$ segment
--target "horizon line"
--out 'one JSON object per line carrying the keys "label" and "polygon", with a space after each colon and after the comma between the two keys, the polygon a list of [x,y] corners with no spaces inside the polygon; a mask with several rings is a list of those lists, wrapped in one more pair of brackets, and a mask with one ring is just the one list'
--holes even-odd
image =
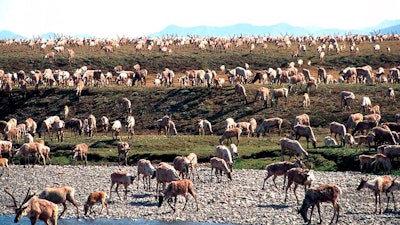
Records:
{"label": "horizon line", "polygon": [[[260,29],[265,28],[270,28],[282,25],[288,25],[294,29],[298,29],[298,28],[306,30],[312,28],[317,33],[323,33],[328,31],[326,30],[335,30],[333,33],[337,32],[342,33],[357,32],[355,33],[360,34],[373,33],[380,34],[380,32],[376,32],[376,30],[387,29],[393,27],[400,26],[400,20],[385,20],[377,25],[368,27],[360,28],[345,29],[337,28],[327,28],[311,25],[313,26],[295,26],[290,24],[286,22],[282,22],[271,25],[256,25],[249,23],[238,23],[230,25],[218,26],[201,25],[197,26],[193,26],[189,27],[172,24],[165,26],[161,31],[155,32],[145,35],[138,35],[134,38],[146,37],[150,37],[169,36],[177,35],[176,31],[174,31],[169,34],[163,34],[164,30],[165,30],[171,27],[175,27],[183,29],[209,28],[220,29],[243,25],[246,25],[250,27],[255,27]],[[17,33],[12,30],[6,29],[1,29],[0,33],[6,32],[11,33],[15,37],[7,37],[10,39],[17,39],[26,38],[24,39],[40,38],[47,35],[53,35],[62,37],[66,37],[99,38],[111,38],[111,36],[107,35],[101,37],[96,35],[84,34],[64,34],[64,32],[59,32],[49,31],[41,34],[35,35],[30,35],[33,37],[29,38],[28,36],[22,35]],[[394,25],[388,25],[388,27],[376,28],[384,22],[394,22],[398,21],[398,24]],[[132,35],[120,34],[116,34],[112,36],[121,37],[128,37],[132,38]],[[186,36],[188,35],[205,36],[200,34],[196,34],[191,31],[187,31]],[[248,33],[248,31],[242,32],[238,31],[235,35],[243,35],[243,33]],[[259,32],[255,31],[253,35],[261,35]],[[234,34],[231,32],[225,36],[232,36]],[[371,29],[370,31],[366,31],[367,29]],[[222,36],[220,35],[214,35],[217,36]],[[316,35],[318,36],[322,34]]]}

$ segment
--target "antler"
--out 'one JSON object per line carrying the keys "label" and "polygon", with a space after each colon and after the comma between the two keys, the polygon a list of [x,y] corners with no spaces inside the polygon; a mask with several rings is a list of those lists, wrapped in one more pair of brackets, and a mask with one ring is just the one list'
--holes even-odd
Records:
{"label": "antler", "polygon": [[[30,194],[30,190],[32,189],[29,188],[25,197],[25,198],[22,203],[21,206],[23,205],[31,199],[35,194]],[[5,192],[9,195],[10,195],[13,200],[14,204],[15,207],[18,208],[19,208],[16,200],[12,192],[11,194],[7,189],[4,189]]]}
{"label": "antler", "polygon": [[22,204],[20,205],[23,205],[32,198],[35,194],[30,194],[30,190],[32,189],[29,188],[25,197],[25,199],[24,199]]}
{"label": "antler", "polygon": [[17,202],[13,194],[11,193],[6,189],[4,189],[5,192],[9,195],[10,195],[13,200],[14,204],[15,207],[18,208]]}

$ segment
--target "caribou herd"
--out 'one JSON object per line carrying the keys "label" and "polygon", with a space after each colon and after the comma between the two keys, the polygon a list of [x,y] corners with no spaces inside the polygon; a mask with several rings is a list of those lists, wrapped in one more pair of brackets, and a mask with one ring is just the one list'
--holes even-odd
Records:
{"label": "caribou herd", "polygon": [[[360,67],[347,67],[337,72],[337,75],[327,74],[323,67],[317,67],[318,73],[313,76],[309,69],[298,67],[293,63],[288,63],[288,68],[269,68],[262,70],[255,70],[245,69],[239,66],[229,70],[225,69],[225,66],[221,66],[220,70],[200,69],[183,71],[181,76],[177,78],[174,75],[179,74],[167,68],[163,71],[156,74],[150,74],[147,69],[142,69],[139,64],[134,65],[134,71],[123,70],[121,66],[115,66],[114,70],[110,71],[105,71],[101,69],[89,69],[86,65],[72,71],[68,71],[48,68],[43,71],[37,70],[26,72],[22,70],[16,72],[0,70],[0,88],[11,97],[18,89],[24,98],[37,92],[42,85],[45,88],[55,87],[68,88],[74,88],[76,91],[75,95],[80,98],[85,87],[102,87],[115,85],[124,86],[151,86],[160,87],[161,85],[169,87],[174,86],[186,87],[195,86],[210,88],[212,87],[217,88],[231,84],[235,84],[235,92],[239,99],[246,103],[248,102],[246,88],[244,85],[254,83],[284,85],[287,90],[272,91],[271,96],[271,104],[274,104],[277,99],[281,97],[287,98],[287,92],[296,91],[305,84],[307,93],[318,88],[318,84],[351,83],[363,83],[367,84],[380,83],[400,83],[400,67],[396,66],[389,68],[386,74],[382,67],[374,69],[368,65]],[[267,91],[259,89],[260,93],[256,98],[260,98],[266,107]],[[394,93],[388,90],[387,98],[394,99]],[[154,77],[154,81],[149,81],[149,77]]]}
{"label": "caribou herd", "polygon": [[[69,65],[74,62],[76,55],[72,48],[87,46],[91,52],[99,48],[111,56],[123,45],[134,44],[137,51],[151,51],[157,46],[164,54],[173,54],[172,46],[194,45],[201,51],[217,51],[222,53],[239,46],[248,46],[251,55],[259,45],[265,50],[270,43],[281,49],[291,49],[292,43],[299,43],[297,49],[291,53],[293,62],[287,62],[285,67],[268,68],[251,70],[249,64],[239,65],[233,68],[227,68],[223,65],[215,71],[209,68],[193,68],[178,73],[166,67],[161,71],[149,71],[139,64],[133,65],[132,70],[124,69],[121,65],[117,65],[110,71],[82,66],[72,71],[51,69],[28,71],[8,71],[0,70],[0,86],[11,98],[16,89],[20,89],[24,99],[41,88],[58,87],[73,87],[76,91],[74,95],[79,98],[84,95],[83,90],[86,86],[101,87],[113,85],[132,86],[161,86],[186,88],[192,86],[200,86],[206,88],[219,88],[230,85],[238,102],[249,104],[250,95],[246,91],[246,87],[257,82],[264,86],[257,89],[253,102],[260,101],[263,108],[268,108],[268,102],[273,110],[279,110],[279,98],[286,104],[291,93],[298,92],[304,83],[306,92],[303,96],[303,105],[305,109],[311,107],[312,88],[317,89],[319,85],[333,85],[339,83],[361,83],[367,85],[385,83],[400,83],[400,66],[393,66],[386,72],[383,67],[373,68],[368,65],[346,67],[334,74],[330,74],[321,66],[314,68],[315,74],[310,70],[312,63],[303,64],[303,60],[299,57],[306,54],[308,46],[318,51],[320,63],[324,60],[325,54],[339,54],[347,50],[352,54],[357,54],[359,45],[364,42],[383,43],[388,40],[400,40],[399,35],[391,35],[320,37],[290,37],[276,38],[270,37],[200,38],[132,39],[122,38],[118,40],[94,39],[75,39],[59,38],[55,40],[12,40],[0,41],[0,45],[26,45],[33,49],[39,47],[45,51],[44,60],[53,60],[67,48]],[[209,161],[212,175],[216,175],[218,183],[223,181],[223,174],[227,176],[226,182],[232,179],[235,158],[239,156],[237,151],[243,138],[270,136],[273,129],[277,129],[280,138],[281,162],[266,165],[267,176],[264,178],[263,189],[268,178],[272,176],[276,188],[275,178],[282,175],[287,176],[286,194],[292,184],[305,186],[307,190],[299,211],[304,221],[310,223],[313,210],[316,205],[321,221],[320,202],[332,202],[334,209],[332,221],[337,223],[339,216],[339,197],[342,192],[340,187],[334,184],[312,185],[314,178],[311,170],[306,168],[302,162],[309,159],[308,149],[310,141],[314,150],[319,143],[313,130],[309,116],[304,114],[297,116],[289,134],[282,134],[283,118],[275,117],[264,118],[258,121],[252,118],[248,121],[236,122],[232,117],[223,121],[225,129],[216,143],[215,157],[211,156]],[[100,119],[98,125],[96,116],[91,114],[86,118],[69,118],[68,105],[64,109],[64,115],[62,119],[57,115],[49,116],[39,123],[32,118],[27,118],[18,124],[16,119],[0,120],[0,130],[5,140],[0,142],[0,155],[7,154],[10,159],[18,155],[24,156],[28,165],[30,156],[36,159],[33,164],[40,163],[45,166],[49,158],[50,148],[42,141],[37,140],[35,134],[44,139],[49,137],[52,142],[55,133],[58,142],[64,141],[64,130],[69,129],[76,135],[86,135],[90,139],[98,133],[112,131],[112,138],[117,141],[118,163],[128,165],[131,146],[120,138],[124,127],[129,137],[133,139],[135,120],[130,99],[125,97],[118,103],[124,119],[111,122],[104,115],[97,115]],[[365,144],[369,146],[374,143],[377,151],[375,155],[359,155],[360,171],[372,166],[376,170],[381,168],[388,173],[392,172],[391,160],[400,156],[400,115],[393,119],[395,122],[381,123],[381,112],[379,104],[373,105],[368,96],[358,96],[350,90],[340,92],[341,110],[350,110],[356,100],[361,97],[362,112],[349,115],[346,125],[333,120],[329,125],[330,136],[325,137],[324,144],[328,146],[341,147]],[[127,199],[127,188],[137,179],[142,175],[144,189],[151,191],[150,179],[157,179],[157,187],[162,184],[162,193],[157,193],[159,208],[166,201],[175,213],[177,196],[182,195],[187,198],[182,210],[185,210],[189,194],[193,197],[198,211],[198,200],[195,189],[195,175],[198,162],[196,154],[192,153],[186,156],[179,156],[171,163],[160,163],[155,166],[148,159],[140,159],[137,164],[138,170],[137,176],[119,170],[110,175],[111,184],[109,196],[111,200],[112,188],[116,185],[115,191],[119,198],[118,185],[123,185],[125,189],[124,199]],[[14,203],[17,223],[22,216],[29,217],[33,225],[38,218],[48,223],[57,224],[58,212],[58,204],[63,204],[66,210],[65,201],[70,201],[76,208],[78,218],[79,210],[74,197],[74,189],[68,186],[44,190],[39,196],[30,194],[29,189],[21,205],[18,205],[12,192],[5,190]],[[380,193],[397,190],[399,186],[390,176],[386,175],[374,180],[362,180],[358,189],[367,188],[371,189],[380,201]],[[166,115],[154,122],[158,135],[166,135],[172,138],[179,138],[177,127],[171,115]],[[100,191],[91,194],[84,206],[85,215],[91,212],[91,207],[98,202],[109,211],[105,192]],[[198,135],[215,135],[210,121],[206,118],[193,122]],[[77,143],[73,150],[73,160],[82,159],[87,166],[87,157],[90,147],[85,143]],[[385,93],[385,99],[396,101],[395,91],[391,86]],[[10,177],[9,160],[0,158],[0,163]],[[296,162],[285,161],[283,156],[287,155],[296,157]],[[25,141],[20,148],[15,149],[15,143],[19,143],[19,137]],[[304,136],[308,144],[304,147],[298,140]],[[374,47],[374,52],[382,51],[377,43]],[[307,217],[307,211],[311,206],[311,216]],[[175,198],[175,204],[171,205],[171,198]],[[236,144],[232,143],[231,137],[236,139]],[[377,204],[374,212],[378,212]],[[387,53],[391,53],[388,46]],[[182,74],[176,78],[175,74]],[[148,79],[154,77],[153,82]]]}
{"label": "caribou herd", "polygon": [[[301,185],[306,186],[308,190],[305,195],[300,212],[306,223],[310,221],[307,216],[307,208],[317,206],[322,202],[332,202],[335,208],[333,222],[338,220],[339,208],[338,198],[341,194],[340,187],[330,184],[312,187],[312,182],[314,178],[310,169],[304,168],[303,160],[309,160],[308,141],[312,141],[312,147],[316,149],[318,142],[312,128],[312,121],[307,114],[302,114],[295,117],[291,133],[283,135],[281,129],[283,118],[273,117],[258,121],[252,118],[248,121],[237,122],[232,118],[227,118],[224,122],[225,130],[216,144],[215,156],[210,159],[211,172],[215,171],[218,182],[222,181],[222,174],[226,174],[228,181],[232,179],[234,161],[239,155],[237,150],[244,132],[248,138],[252,137],[271,136],[271,131],[276,128],[279,132],[275,135],[280,136],[281,162],[271,164],[266,166],[267,174],[264,179],[263,190],[268,177],[274,176],[274,185],[276,176],[287,175],[288,182],[286,189],[286,194],[292,183],[296,186]],[[370,97],[363,96],[360,103],[361,113],[350,114],[346,124],[333,121],[329,124],[330,136],[325,137],[325,145],[329,147],[341,147],[365,144],[371,146],[374,142],[378,153],[371,155],[359,155],[360,171],[372,166],[375,170],[382,169],[389,174],[392,168],[391,161],[400,155],[400,115],[396,115],[393,122],[380,123],[380,111],[372,110]],[[89,138],[93,138],[99,132],[107,132],[108,119],[103,116],[98,130],[95,116],[91,114],[83,120],[67,117],[65,111],[69,107],[64,107],[64,119],[69,120],[65,123],[59,116],[51,116],[46,118],[37,127],[35,120],[28,118],[20,124],[15,118],[1,122],[3,136],[6,140],[0,142],[1,153],[5,153],[11,158],[17,155],[23,155],[27,160],[31,156],[45,166],[49,156],[50,148],[42,142],[34,142],[37,133],[42,137],[52,139],[53,133],[63,137],[64,129],[72,129],[75,135],[85,135]],[[197,196],[194,190],[193,181],[198,158],[193,152],[187,156],[177,156],[172,163],[161,163],[155,167],[146,159],[138,160],[138,175],[134,176],[122,171],[111,174],[110,199],[114,184],[118,184],[115,190],[118,196],[118,185],[122,184],[125,188],[125,199],[128,187],[138,176],[143,175],[143,185],[146,190],[150,190],[150,178],[157,178],[157,191],[159,183],[163,185],[163,193],[159,195],[159,207],[165,200],[175,212],[176,207],[168,202],[168,198],[191,194],[197,203]],[[167,115],[154,122],[157,126],[159,135],[178,136],[175,125],[171,115]],[[123,98],[120,103],[124,117],[126,117],[126,129],[128,137],[136,134],[128,130],[134,127],[134,120],[129,99]],[[131,149],[128,142],[122,141],[118,135],[113,134],[113,139],[119,139],[117,146],[119,162],[128,165],[128,154]],[[108,206],[104,199],[108,196],[103,192],[97,192],[90,195],[84,209],[86,215],[90,211],[90,207],[97,202],[101,203],[103,208]],[[205,119],[201,119],[194,123],[198,131],[197,135],[214,135],[211,122]],[[75,146],[73,160],[82,159],[86,166],[89,147],[86,143],[80,143]],[[342,111],[353,105],[357,95],[350,91],[343,91],[338,97],[342,103]],[[369,188],[380,194],[395,185],[394,181],[389,180],[381,189],[375,191],[375,186],[363,180],[358,189]],[[15,205],[15,207],[29,206],[26,210],[32,211],[24,213],[34,213],[31,208],[43,199],[27,194],[22,206]],[[73,190],[69,187],[56,191],[57,195],[71,196],[62,198],[76,204],[73,198]],[[24,135],[24,144],[17,150],[13,145],[19,141],[9,134],[16,128],[19,134]],[[57,205],[46,202],[47,206],[46,210],[52,210],[58,213]],[[284,159],[285,154],[296,157],[296,164]],[[1,160],[2,167],[7,169],[10,177],[8,160]],[[301,137],[305,137],[308,143],[305,147],[298,141]],[[116,131],[116,121],[113,121],[111,130]],[[118,132],[122,131],[122,123],[118,121]],[[42,220],[55,220],[53,216],[48,216]],[[232,143],[231,137],[236,138],[236,145]],[[224,145],[226,141],[231,143],[229,148]],[[64,138],[57,138],[57,142],[62,142]],[[13,193],[6,191],[14,200]],[[368,182],[381,182],[380,179]],[[389,89],[387,93],[392,93],[393,89]],[[56,204],[63,203],[50,200]],[[370,113],[363,116],[364,112]],[[17,217],[22,215],[17,212]],[[25,136],[31,136],[25,140]],[[256,100],[259,95],[257,91]],[[42,215],[32,214],[40,217]]]}
{"label": "caribou herd", "polygon": [[[237,36],[228,38],[218,37],[200,37],[194,36],[186,37],[148,38],[125,38],[115,39],[93,38],[72,38],[60,36],[48,39],[39,38],[22,40],[16,39],[0,40],[0,46],[9,47],[20,45],[32,50],[39,49],[44,55],[44,60],[52,60],[51,68],[39,69],[28,71],[21,69],[14,71],[5,71],[0,69],[0,88],[11,94],[17,88],[24,89],[26,95],[26,88],[44,86],[76,87],[76,96],[82,95],[82,89],[86,86],[107,86],[111,85],[138,86],[189,86],[220,87],[227,84],[242,84],[259,82],[265,84],[288,84],[290,89],[302,84],[307,84],[307,91],[313,87],[317,88],[318,83],[330,84],[335,82],[364,83],[368,84],[375,83],[400,82],[398,65],[387,68],[380,66],[373,68],[369,65],[351,66],[346,67],[334,73],[320,66],[326,55],[344,54],[355,55],[359,54],[362,45],[366,43],[375,43],[371,48],[374,54],[391,54],[389,45],[400,40],[400,36],[396,34],[353,35],[349,34],[336,36],[303,36],[297,37],[285,35],[279,37],[265,36]],[[77,52],[88,51],[103,51],[108,55],[112,55],[121,48],[132,44],[136,52],[142,54],[158,50],[166,54],[171,54],[174,49],[191,47],[201,52],[214,52],[223,54],[234,49],[247,49],[251,54],[257,51],[275,51],[290,52],[292,60],[278,65],[271,65],[266,68],[258,68],[248,63],[228,68],[225,64],[217,68],[189,68],[183,71],[178,71],[165,64],[159,71],[150,71],[138,63],[128,66],[114,65],[113,69],[97,68],[88,68],[86,64],[74,69]],[[65,49],[68,53],[66,57],[70,66],[68,71],[57,68],[54,62],[56,58],[63,58]],[[317,54],[320,61],[316,61],[309,54]],[[387,46],[385,52],[381,46]],[[318,74],[311,75],[314,70]],[[309,58],[305,64],[305,58]]]}

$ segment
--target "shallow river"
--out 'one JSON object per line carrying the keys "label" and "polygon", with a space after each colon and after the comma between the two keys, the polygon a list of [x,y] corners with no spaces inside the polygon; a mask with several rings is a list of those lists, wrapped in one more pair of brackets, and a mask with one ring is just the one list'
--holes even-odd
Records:
{"label": "shallow river", "polygon": [[[231,224],[211,223],[190,222],[182,221],[178,221],[168,222],[152,220],[136,219],[138,220],[124,219],[81,219],[77,220],[75,217],[70,219],[62,219],[58,220],[58,225],[116,225],[144,225],[142,224],[149,225],[229,225]],[[5,216],[0,216],[0,225],[9,225],[14,224],[14,215],[7,215]],[[30,225],[30,221],[28,218],[24,218],[17,224],[24,225]],[[36,224],[40,225],[45,224],[44,222],[40,221]]]}

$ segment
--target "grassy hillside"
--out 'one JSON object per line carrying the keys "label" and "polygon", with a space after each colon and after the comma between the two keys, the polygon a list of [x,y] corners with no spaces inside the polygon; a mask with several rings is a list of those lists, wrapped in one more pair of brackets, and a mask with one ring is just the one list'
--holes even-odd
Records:
{"label": "grassy hillside", "polygon": [[[91,88],[84,90],[82,98],[76,99],[74,89],[43,88],[38,95],[24,99],[19,95],[18,91],[2,105],[0,112],[3,119],[14,117],[21,121],[26,118],[31,117],[39,121],[50,115],[62,115],[63,105],[70,105],[70,115],[74,117],[85,118],[91,113],[98,118],[104,115],[108,116],[111,121],[118,119],[125,120],[118,103],[122,97],[128,97],[133,103],[133,114],[136,119],[135,136],[134,140],[128,140],[126,134],[122,132],[122,138],[132,144],[130,163],[136,162],[139,158],[148,157],[154,160],[172,161],[173,157],[181,154],[186,155],[194,150],[205,163],[214,152],[214,146],[218,144],[218,139],[223,132],[226,118],[231,117],[238,121],[247,121],[254,117],[257,121],[276,116],[284,119],[284,133],[290,133],[294,117],[303,113],[310,114],[311,123],[318,140],[317,149],[307,149],[312,154],[309,164],[321,170],[355,170],[359,167],[353,160],[358,154],[367,153],[365,146],[360,153],[350,148],[323,148],[323,137],[328,135],[328,124],[332,121],[345,122],[349,114],[357,112],[361,109],[356,100],[351,110],[345,112],[341,109],[338,97],[341,90],[353,90],[359,98],[364,95],[369,95],[374,103],[380,103],[383,114],[382,121],[393,121],[399,105],[391,102],[383,101],[382,90],[388,88],[384,86],[344,85],[336,85],[322,86],[316,91],[311,94],[311,106],[308,110],[302,108],[301,100],[304,87],[296,92],[291,93],[287,106],[281,100],[279,109],[268,108],[264,109],[260,103],[253,102],[253,96],[258,85],[246,85],[250,100],[248,104],[240,103],[233,94],[233,86],[226,86],[222,89],[189,88],[185,89],[177,88],[139,88],[135,87],[130,90],[123,88]],[[75,144],[83,142],[88,143],[92,152],[89,158],[93,163],[117,162],[116,141],[111,138],[111,134],[98,133],[92,140],[85,137],[76,137],[68,131],[64,142],[51,141],[45,136],[46,142],[54,151],[53,163],[71,163],[72,151]],[[241,155],[236,168],[262,168],[266,163],[279,160],[280,155],[279,138],[275,131],[271,136],[258,138],[242,138],[239,148]],[[155,121],[166,114],[170,114],[175,122],[179,135],[175,137],[167,137],[163,135],[157,135]],[[207,118],[213,125],[215,135],[202,137],[197,135],[196,121],[201,118]],[[305,140],[300,138],[302,145],[306,146]],[[395,90],[399,92],[400,86],[395,86]]]}
{"label": "grassy hillside", "polygon": [[[191,152],[196,152],[200,157],[200,161],[206,162],[213,153],[219,137],[223,133],[226,118],[231,117],[238,121],[247,121],[252,117],[258,121],[275,116],[285,119],[283,127],[286,134],[290,133],[294,117],[303,113],[309,114],[313,128],[318,140],[317,149],[308,149],[311,155],[308,164],[317,170],[358,170],[358,164],[355,160],[357,155],[362,153],[373,154],[364,147],[358,152],[353,148],[323,148],[323,139],[328,133],[328,124],[333,121],[345,122],[349,114],[360,111],[359,101],[363,95],[371,96],[373,104],[380,103],[382,114],[382,121],[394,121],[394,116],[398,111],[399,103],[383,101],[383,93],[390,85],[374,85],[370,86],[341,84],[329,85],[320,85],[316,91],[311,92],[311,108],[302,109],[302,97],[306,86],[296,88],[290,95],[287,105],[280,101],[278,109],[263,108],[259,102],[254,102],[255,90],[261,85],[257,84],[247,84],[246,88],[250,103],[246,104],[239,101],[234,94],[233,85],[226,85],[222,89],[195,87],[186,88],[172,87],[108,87],[104,88],[90,87],[84,89],[81,99],[76,97],[74,88],[59,88],[41,87],[38,93],[30,89],[26,99],[21,96],[17,86],[10,98],[4,93],[0,93],[0,119],[7,120],[13,117],[20,121],[30,117],[39,122],[49,115],[62,115],[63,105],[69,105],[71,117],[85,118],[90,114],[94,114],[98,119],[104,115],[112,121],[118,119],[124,122],[125,118],[119,106],[122,97],[126,97],[132,101],[133,111],[136,121],[134,140],[128,140],[124,132],[121,139],[129,141],[132,147],[129,163],[133,164],[140,158],[146,157],[156,161],[171,161],[177,155],[186,155]],[[167,55],[160,53],[137,53],[132,46],[123,46],[110,56],[101,51],[90,52],[84,47],[75,49],[78,59],[70,66],[66,60],[66,55],[61,55],[52,63],[43,60],[41,51],[37,49],[32,50],[25,46],[0,46],[0,65],[6,72],[10,71],[52,68],[62,68],[71,72],[82,65],[109,71],[116,65],[121,65],[130,70],[135,63],[139,63],[150,72],[149,85],[155,73],[167,67],[181,73],[187,69],[208,68],[217,69],[223,63],[229,68],[249,63],[254,70],[282,66],[291,60],[289,50],[278,50],[271,47],[265,52],[258,48],[252,55],[244,48],[225,53],[200,52],[193,48],[173,49],[173,54]],[[75,144],[84,142],[89,144],[91,153],[89,157],[90,163],[99,163],[104,164],[117,162],[116,141],[111,138],[111,134],[97,133],[94,138],[80,137],[67,132],[65,141],[61,143],[45,138],[46,144],[52,148],[52,163],[61,164],[72,163],[72,150]],[[372,53],[372,44],[361,45],[360,55],[352,55],[348,53],[328,55],[323,62],[318,62],[316,53],[313,49],[303,57],[317,62],[309,68],[314,72],[318,66],[324,66],[336,77],[340,69],[350,65],[361,65],[370,64],[374,69],[380,66],[388,68],[398,65],[400,45],[395,42],[384,42],[392,48],[392,54]],[[280,159],[279,137],[275,132],[268,137],[254,138],[242,137],[239,148],[240,155],[235,168],[263,168],[266,164]],[[167,137],[163,135],[157,135],[156,121],[166,114],[170,114],[176,125],[179,135],[175,137]],[[342,111],[338,95],[343,89],[355,92],[357,98],[350,111]],[[215,136],[197,136],[196,120],[203,118],[209,120],[213,125]],[[400,85],[391,85],[399,93]],[[301,142],[306,147],[305,141],[302,137]],[[15,159],[17,163],[24,163],[19,159]],[[275,85],[265,85],[272,89]],[[382,49],[386,48],[381,44]]]}
{"label": "grassy hillside", "polygon": [[[382,113],[382,121],[393,121],[398,108],[397,102],[390,102],[383,97],[388,85],[376,85],[372,86],[343,84],[329,85],[320,85],[317,90],[311,92],[311,107],[307,109],[302,108],[302,97],[305,87],[299,87],[296,91],[290,92],[287,106],[283,100],[278,101],[278,108],[271,108],[270,101],[267,108],[263,108],[260,102],[254,102],[255,91],[259,85],[246,85],[249,101],[247,105],[234,95],[234,85],[227,85],[220,89],[213,88],[209,89],[200,87],[190,88],[123,87],[106,87],[101,88],[91,87],[84,89],[82,97],[78,99],[73,88],[41,88],[39,93],[35,95],[33,90],[29,91],[33,94],[24,100],[17,89],[10,98],[4,97],[0,113],[0,117],[4,119],[15,117],[20,121],[25,118],[32,117],[39,121],[50,115],[62,115],[63,105],[68,105],[70,109],[70,116],[84,118],[93,113],[97,117],[106,116],[111,120],[125,120],[120,104],[121,98],[126,97],[132,101],[133,113],[137,121],[136,128],[136,134],[156,134],[156,120],[167,114],[171,115],[176,124],[179,133],[186,134],[193,134],[197,133],[196,122],[200,119],[207,119],[211,122],[216,133],[221,134],[224,129],[226,118],[231,117],[238,121],[247,121],[253,117],[258,121],[262,119],[276,116],[284,119],[283,129],[289,130],[295,117],[303,113],[310,115],[312,127],[327,127],[332,120],[345,123],[350,113],[360,112],[361,107],[359,102],[362,96],[370,96],[373,103],[380,103]],[[357,99],[350,110],[342,111],[339,95],[342,90],[350,90],[355,93]],[[399,85],[391,85],[397,93],[400,89]],[[272,89],[276,86],[267,85]]]}

